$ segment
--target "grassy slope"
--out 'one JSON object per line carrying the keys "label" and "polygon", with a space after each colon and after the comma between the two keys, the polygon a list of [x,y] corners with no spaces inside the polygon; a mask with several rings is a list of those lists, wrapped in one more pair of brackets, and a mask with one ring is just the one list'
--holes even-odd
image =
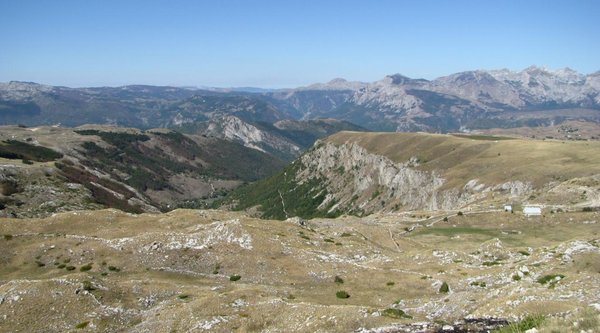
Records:
{"label": "grassy slope", "polygon": [[[153,176],[161,178],[162,182],[166,182],[165,178],[174,173],[188,172],[227,179],[239,179],[247,181],[253,181],[272,174],[282,166],[281,162],[262,153],[225,140],[204,138],[194,141],[189,137],[177,132],[147,132],[147,134],[134,134],[111,132],[105,132],[94,130],[76,131],[82,135],[98,135],[113,148],[104,149],[86,142],[83,146],[89,154],[90,160],[96,160],[95,167],[109,171],[113,168],[121,169],[128,174],[134,174],[136,170],[144,170],[142,176],[146,178]],[[152,184],[136,184],[142,180],[129,184],[137,188],[141,188]],[[143,143],[152,140],[152,146]]]}
{"label": "grassy slope", "polygon": [[[81,206],[82,200],[87,201],[86,190],[73,191],[65,187],[67,183],[80,183],[89,190],[92,196],[89,208],[95,207],[94,203],[138,213],[146,209],[128,201],[138,196],[125,186],[130,185],[141,194],[140,200],[157,207],[175,206],[181,203],[199,205],[209,196],[220,196],[223,192],[245,181],[253,181],[272,175],[284,166],[283,162],[261,152],[221,139],[190,136],[166,130],[145,131],[94,125],[76,129],[42,127],[30,129],[13,126],[2,127],[0,131],[0,158],[9,157],[6,164],[22,166],[21,159],[35,161],[58,161],[49,164],[33,162],[40,172],[32,173],[37,177],[45,172],[52,175],[53,182],[46,182],[46,178],[37,180],[24,179],[23,172],[10,176],[11,184],[6,185],[0,184],[0,189],[8,186],[16,188],[14,195],[0,200],[0,204],[11,207],[11,212],[22,212],[20,197],[26,195],[25,189],[36,189],[37,199],[46,196],[53,206],[48,206],[48,214],[61,207]],[[56,198],[50,200],[54,192],[61,194]],[[92,170],[103,172],[103,177]],[[37,185],[28,187],[30,181]],[[29,197],[28,201],[38,202]]]}
{"label": "grassy slope", "polygon": [[578,121],[567,121],[556,126],[538,127],[522,127],[505,129],[499,128],[486,130],[483,132],[495,135],[508,135],[528,138],[532,137],[537,138],[569,139],[569,135],[571,139],[598,139],[600,136],[600,124],[590,122]]}
{"label": "grassy slope", "polygon": [[[90,167],[102,170],[109,174],[118,180],[131,186],[143,193],[149,190],[154,191],[172,191],[182,193],[182,189],[172,183],[171,178],[175,175],[185,175],[192,178],[209,177],[215,179],[224,179],[244,181],[253,181],[271,175],[283,166],[282,162],[258,151],[246,148],[238,144],[215,138],[199,138],[193,139],[177,132],[145,132],[145,134],[134,134],[110,132],[105,132],[94,130],[76,131],[83,136],[98,136],[112,147],[104,149],[91,142],[85,142],[81,145],[85,150],[86,159],[82,162]],[[120,174],[127,175],[124,179]]]}
{"label": "grassy slope", "polygon": [[[531,182],[536,189],[552,181],[563,181],[574,178],[600,174],[600,142],[573,142],[529,140],[513,138],[488,136],[444,135],[417,133],[384,133],[340,132],[325,140],[339,145],[348,142],[355,142],[372,153],[385,156],[396,162],[406,162],[412,157],[417,157],[420,161],[419,170],[435,171],[447,180],[442,189],[461,188],[471,179],[477,179],[480,184],[496,185],[511,181]],[[308,218],[325,215],[327,210],[317,210],[327,192],[326,188],[327,179],[320,179],[311,184],[298,184],[294,179],[298,170],[302,168],[297,161],[282,172],[272,177],[239,189],[228,198],[226,204],[237,202],[236,209],[246,209],[257,206],[264,213],[264,217],[281,219],[287,217],[282,208],[280,193],[285,203],[288,215]]]}
{"label": "grassy slope", "polygon": [[516,139],[505,139],[492,140],[488,137],[477,136],[473,138],[462,136],[415,133],[369,133],[341,132],[326,139],[334,144],[342,144],[348,141],[355,142],[372,153],[383,155],[396,162],[404,162],[415,156],[421,160],[420,170],[439,170],[448,181],[444,187],[460,186],[470,179],[479,179],[482,183],[495,184],[513,180],[531,181],[537,187],[554,179],[561,180],[592,175],[600,173],[600,142],[579,142],[547,141]]}
{"label": "grassy slope", "polygon": [[327,213],[327,211],[317,210],[318,206],[322,203],[326,196],[327,192],[323,185],[323,180],[315,179],[302,184],[298,184],[294,181],[294,177],[297,171],[301,167],[298,161],[296,161],[277,174],[273,176],[235,190],[224,202],[217,203],[218,205],[229,204],[234,204],[234,209],[239,210],[247,209],[252,207],[259,206],[264,218],[283,219],[293,216],[300,216],[304,218],[327,217],[334,217],[340,214],[337,212]]}

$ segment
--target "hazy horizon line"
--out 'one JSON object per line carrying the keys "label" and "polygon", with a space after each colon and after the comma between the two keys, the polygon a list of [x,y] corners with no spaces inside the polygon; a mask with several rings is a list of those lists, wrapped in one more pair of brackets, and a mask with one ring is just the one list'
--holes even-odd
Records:
{"label": "hazy horizon line", "polygon": [[292,83],[284,85],[278,85],[242,84],[238,85],[198,84],[152,83],[142,82],[102,84],[77,84],[49,83],[41,81],[13,79],[0,82],[7,84],[11,82],[17,82],[38,84],[47,86],[71,88],[73,89],[96,88],[116,88],[132,86],[174,87],[175,88],[202,90],[219,89],[225,90],[244,89],[273,90],[285,90],[306,87],[317,84],[325,84],[335,80],[344,80],[348,82],[367,83],[376,82],[390,76],[397,75],[401,75],[413,79],[423,79],[431,81],[448,76],[465,72],[488,71],[495,71],[508,70],[512,72],[521,72],[533,67],[545,70],[549,72],[556,72],[562,70],[572,70],[583,76],[589,76],[600,72],[600,69],[592,72],[586,73],[576,70],[569,66],[555,69],[545,65],[531,65],[521,69],[504,68],[482,69],[470,69],[453,72],[443,75],[434,77],[407,75],[400,72],[389,74],[374,80],[364,80],[348,79],[343,76],[337,76],[325,81],[319,80],[315,80],[303,83]]}

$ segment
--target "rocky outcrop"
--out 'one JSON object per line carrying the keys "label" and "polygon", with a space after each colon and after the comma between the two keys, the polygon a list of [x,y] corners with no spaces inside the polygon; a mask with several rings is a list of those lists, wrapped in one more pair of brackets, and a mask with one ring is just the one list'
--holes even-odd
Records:
{"label": "rocky outcrop", "polygon": [[377,208],[402,207],[408,209],[428,208],[433,210],[441,208],[447,209],[455,206],[461,199],[451,191],[438,191],[444,183],[444,179],[434,172],[422,171],[414,168],[414,161],[408,161],[404,163],[396,163],[383,156],[372,154],[357,144],[350,143],[339,146],[325,142],[321,142],[309,153],[302,157],[301,162],[306,167],[295,176],[298,182],[315,177],[323,178],[328,180],[326,187],[330,194],[320,206],[325,207],[332,201],[338,202],[331,209],[337,209],[347,205],[366,212],[370,212]]}
{"label": "rocky outcrop", "polygon": [[[261,212],[263,217],[285,219],[296,215],[305,218],[337,216],[341,214],[362,215],[382,212],[451,210],[474,211],[502,210],[505,204],[523,204],[552,205],[563,210],[597,206],[599,189],[595,177],[576,178],[588,174],[597,174],[597,145],[526,140],[485,136],[437,135],[418,133],[371,133],[341,132],[316,143],[312,148],[275,176],[247,187],[229,197],[227,203],[238,209],[253,209]],[[535,159],[529,158],[532,151],[536,152]],[[557,190],[560,184],[567,190]],[[579,179],[574,183],[566,183],[573,179]]]}
{"label": "rocky outcrop", "polygon": [[[446,181],[440,172],[420,170],[418,159],[415,157],[403,163],[397,163],[384,156],[370,153],[365,149],[356,143],[347,143],[339,146],[328,142],[319,142],[313,150],[303,156],[300,160],[304,168],[296,174],[296,180],[300,183],[315,178],[327,179],[325,186],[329,194],[319,208],[328,207],[330,211],[340,210],[366,214],[378,211],[407,210],[443,210],[458,209],[477,199],[476,193],[452,188],[443,188]],[[486,187],[486,190],[504,189],[500,187]]]}
{"label": "rocky outcrop", "polygon": [[[555,70],[532,66],[521,71],[499,70],[486,71],[480,70],[461,72],[433,80],[413,79],[397,74],[388,76],[378,81],[367,83],[346,81],[337,79],[325,84],[317,84],[273,95],[287,101],[291,107],[304,114],[303,118],[332,117],[351,121],[373,130],[448,132],[469,129],[497,127],[546,126],[553,123],[560,123],[566,118],[598,122],[598,116],[583,109],[599,109],[600,101],[598,73],[583,75],[568,68]],[[560,112],[560,117],[556,117],[552,112],[526,114],[531,110],[544,111],[558,108],[567,109]],[[519,119],[510,118],[510,113],[517,110],[524,112]],[[325,102],[329,96],[334,102]]]}
{"label": "rocky outcrop", "polygon": [[349,142],[339,145],[327,141],[317,143],[313,149],[299,159],[302,167],[294,177],[299,184],[316,179],[326,179],[324,186],[328,194],[319,209],[328,208],[330,212],[338,210],[366,214],[381,211],[408,210],[448,210],[459,209],[485,197],[491,192],[511,198],[521,197],[533,191],[533,185],[527,181],[512,180],[496,184],[485,184],[475,179],[465,180],[462,187],[449,187],[443,170],[428,171],[420,167],[419,159],[415,156],[404,162],[395,162],[385,156],[372,153],[355,142]]}
{"label": "rocky outcrop", "polygon": [[282,137],[268,131],[263,130],[252,124],[244,121],[237,117],[233,116],[226,116],[221,118],[210,121],[204,133],[210,135],[230,140],[241,144],[246,147],[288,158],[292,158],[297,156],[301,153],[302,147]]}

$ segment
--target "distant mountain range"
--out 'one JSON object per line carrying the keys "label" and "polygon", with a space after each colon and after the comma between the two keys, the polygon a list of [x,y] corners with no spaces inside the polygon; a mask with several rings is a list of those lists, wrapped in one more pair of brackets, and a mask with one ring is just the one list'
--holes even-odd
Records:
{"label": "distant mountain range", "polygon": [[273,124],[283,120],[306,120],[330,118],[351,122],[371,130],[386,131],[412,131],[451,132],[460,130],[554,125],[569,120],[600,122],[600,72],[584,75],[567,68],[555,71],[533,66],[519,72],[503,70],[461,72],[433,80],[413,79],[399,74],[391,75],[372,83],[357,82],[335,79],[327,83],[292,89],[269,91],[251,88],[233,89],[203,89],[153,86],[137,86],[86,88],[56,87],[24,82],[12,82],[0,84],[0,124],[51,125],[77,126],[88,123],[103,124],[141,128],[170,127],[216,120],[231,116],[252,124],[261,123]]}
{"label": "distant mountain range", "polygon": [[[600,105],[600,72],[588,75],[583,75],[569,69],[554,71],[536,67],[530,67],[520,72],[506,70],[462,72],[430,81],[423,79],[412,79],[399,74],[391,75],[373,83],[353,82],[337,79],[325,84],[317,84],[286,92],[272,93],[273,97],[289,102],[303,112],[303,118],[315,118],[325,116],[357,123],[372,130],[445,132],[466,129],[481,129],[503,127],[538,126],[559,123],[566,120],[582,119],[588,121],[598,122]],[[547,113],[538,111],[552,111]]]}

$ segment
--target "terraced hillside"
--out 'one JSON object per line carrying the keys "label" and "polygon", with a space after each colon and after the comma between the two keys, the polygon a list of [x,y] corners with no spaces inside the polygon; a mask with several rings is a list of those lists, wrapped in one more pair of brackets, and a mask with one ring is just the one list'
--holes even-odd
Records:
{"label": "terraced hillside", "polygon": [[[69,331],[176,332],[426,332],[465,328],[481,332],[487,324],[502,325],[530,314],[545,315],[548,326],[558,319],[571,327],[582,315],[589,319],[575,323],[589,332],[599,329],[600,287],[600,241],[598,212],[557,213],[533,218],[503,212],[455,215],[450,212],[417,212],[331,219],[272,221],[252,218],[238,212],[178,210],[163,214],[133,215],[113,210],[60,213],[45,219],[0,219],[0,332],[64,332]],[[545,329],[536,321],[537,328],[550,333],[552,326]]]}
{"label": "terraced hillside", "polygon": [[390,212],[404,210],[462,210],[482,208],[501,209],[504,204],[522,205],[527,204],[547,205],[549,209],[577,209],[600,206],[600,143],[596,141],[533,140],[477,135],[447,135],[416,133],[372,133],[340,132],[322,141],[275,176],[240,189],[233,193],[225,203],[238,209],[249,209],[267,217],[283,219],[292,216],[337,216],[341,214],[365,215],[377,212]]}

